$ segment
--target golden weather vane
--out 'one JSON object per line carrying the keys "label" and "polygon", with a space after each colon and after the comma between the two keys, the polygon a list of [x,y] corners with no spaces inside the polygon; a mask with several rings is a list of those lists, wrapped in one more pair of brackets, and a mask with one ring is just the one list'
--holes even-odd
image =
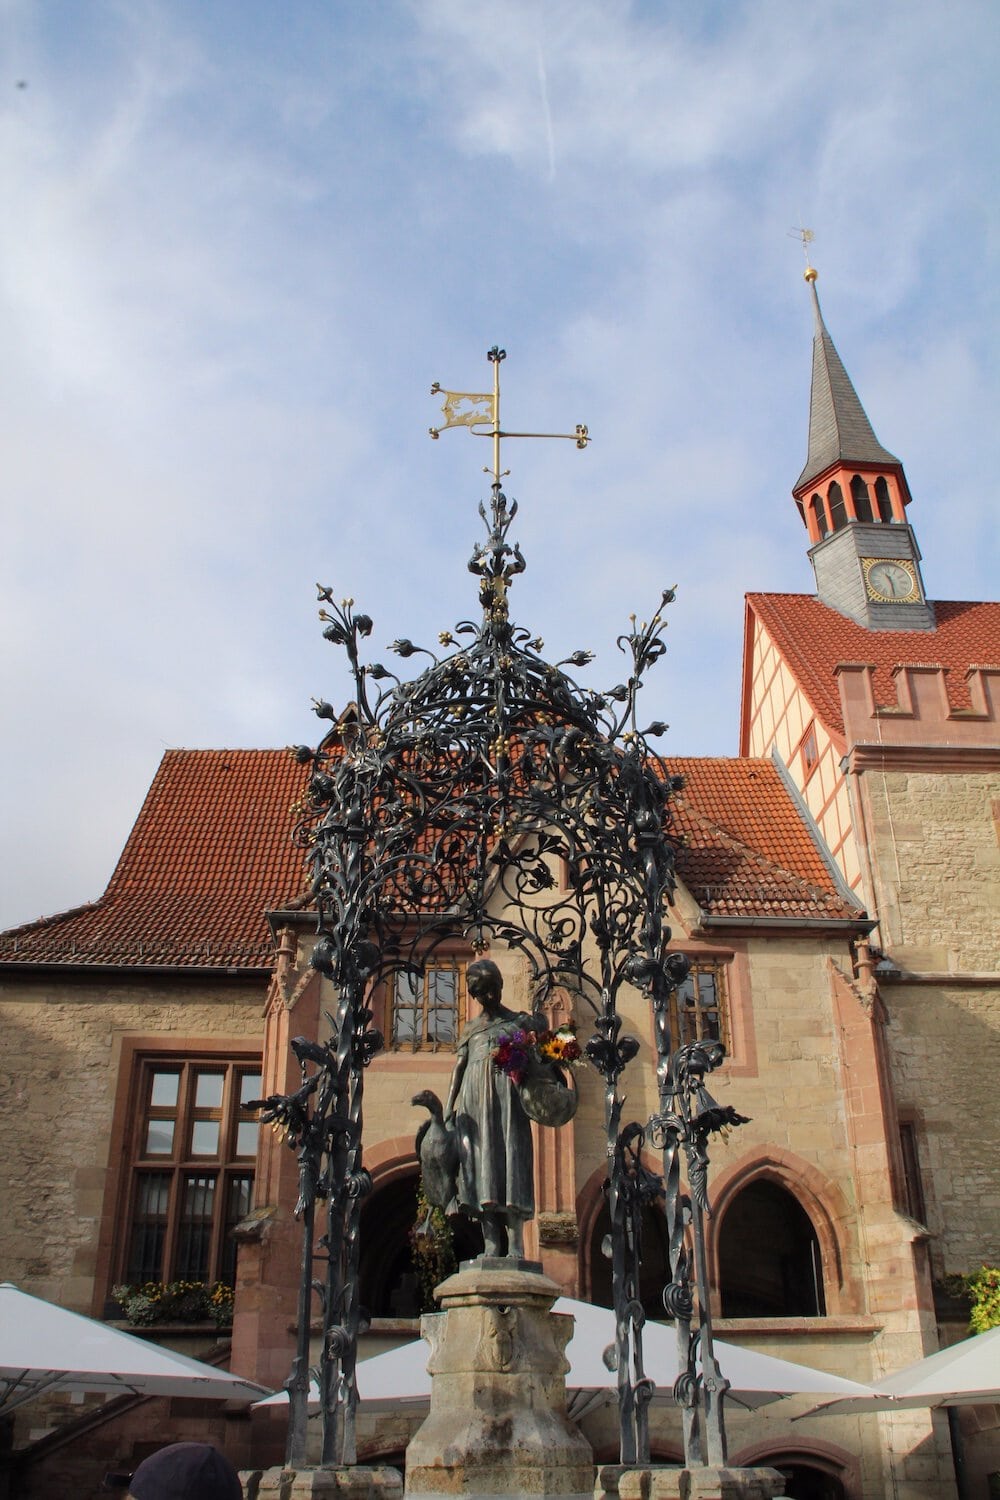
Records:
{"label": "golden weather vane", "polygon": [[500,425],[500,364],[506,357],[506,351],[495,346],[488,351],[487,358],[493,366],[493,391],[489,393],[476,393],[447,390],[436,381],[431,388],[431,395],[444,394],[443,409],[445,420],[439,427],[429,429],[430,437],[437,439],[442,431],[450,427],[465,426],[476,435],[493,438],[493,465],[484,469],[485,473],[492,473],[494,484],[499,485],[504,474],[508,472],[500,470],[500,439],[505,438],[562,438],[574,440],[578,448],[585,449],[591,440],[587,426],[578,423],[573,433],[543,433],[502,431]]}
{"label": "golden weather vane", "polygon": [[809,228],[792,228],[788,233],[789,237],[800,239],[806,264],[805,279],[814,282],[817,278],[817,273],[811,264],[809,252],[809,247],[815,238],[815,233]]}

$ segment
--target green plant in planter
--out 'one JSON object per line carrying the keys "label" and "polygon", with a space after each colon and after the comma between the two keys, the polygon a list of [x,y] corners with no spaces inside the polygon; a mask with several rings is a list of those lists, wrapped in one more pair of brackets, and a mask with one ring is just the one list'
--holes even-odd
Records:
{"label": "green plant in planter", "polygon": [[964,1278],[972,1303],[970,1318],[970,1328],[977,1333],[981,1333],[995,1327],[1000,1327],[1000,1269],[984,1266],[980,1270]]}
{"label": "green plant in planter", "polygon": [[963,1299],[970,1304],[970,1333],[982,1333],[1000,1325],[1000,1269],[984,1266],[971,1274],[949,1275],[942,1278],[942,1285],[949,1295]]}
{"label": "green plant in planter", "polygon": [[135,1326],[146,1327],[164,1323],[213,1321],[219,1328],[228,1327],[232,1324],[234,1297],[233,1289],[220,1281],[209,1285],[203,1282],[176,1281],[168,1283],[121,1284],[112,1288],[112,1296],[122,1307],[128,1322]]}

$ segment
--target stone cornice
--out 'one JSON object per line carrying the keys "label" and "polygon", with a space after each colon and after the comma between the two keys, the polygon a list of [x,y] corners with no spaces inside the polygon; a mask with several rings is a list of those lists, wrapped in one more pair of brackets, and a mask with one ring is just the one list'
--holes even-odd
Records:
{"label": "stone cornice", "polygon": [[988,772],[1000,769],[1000,746],[940,744],[888,744],[876,742],[859,742],[850,746],[843,764],[845,769],[851,772],[873,769],[880,770],[951,773],[974,772]]}

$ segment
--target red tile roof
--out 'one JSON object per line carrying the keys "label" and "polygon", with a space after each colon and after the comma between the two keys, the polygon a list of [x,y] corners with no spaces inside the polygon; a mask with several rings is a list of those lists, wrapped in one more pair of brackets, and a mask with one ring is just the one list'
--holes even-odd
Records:
{"label": "red tile roof", "polygon": [[302,852],[291,843],[292,807],[304,785],[305,773],[286,750],[170,750],[165,753],[105,894],[92,904],[0,934],[0,962],[87,964],[256,969],[269,967],[274,950],[264,913],[302,894],[305,882]]}
{"label": "red tile roof", "polygon": [[[174,750],[166,752],[107,890],[98,902],[0,934],[0,963],[259,970],[269,966],[273,952],[264,912],[299,903],[306,888],[302,851],[291,843],[292,806],[301,793],[306,773],[285,750]],[[682,840],[677,859],[680,878],[704,911],[712,915],[820,919],[850,919],[855,909],[841,896],[772,764],[764,760],[684,758],[669,763],[687,781],[675,804],[675,830]]]}
{"label": "red tile roof", "polygon": [[771,760],[747,758],[667,758],[670,770],[685,777],[684,789],[673,802],[675,832],[682,838],[677,861],[678,875],[706,915],[720,917],[794,918],[846,920],[858,916],[857,908],[840,892]]}
{"label": "red tile roof", "polygon": [[874,690],[877,706],[889,706],[898,701],[891,669],[904,664],[938,665],[950,669],[946,680],[952,709],[969,708],[970,702],[965,676],[969,666],[1000,665],[1000,602],[937,601],[933,605],[937,627],[932,631],[870,630],[841,615],[812,596],[796,594],[749,594],[746,601],[782,654],[821,720],[834,734],[843,736],[844,728],[835,669],[840,663],[862,663],[875,665]]}

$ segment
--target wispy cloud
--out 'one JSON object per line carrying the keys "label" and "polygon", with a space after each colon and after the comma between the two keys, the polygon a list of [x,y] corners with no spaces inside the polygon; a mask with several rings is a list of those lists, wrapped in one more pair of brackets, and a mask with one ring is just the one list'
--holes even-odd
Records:
{"label": "wispy cloud", "polygon": [[803,533],[787,490],[804,458],[810,323],[791,224],[811,224],[828,322],[881,437],[906,463],[931,592],[962,597],[996,592],[987,494],[997,462],[993,166],[981,120],[991,111],[998,46],[989,4],[796,7],[785,0],[698,6],[511,0],[489,18],[456,0],[394,0],[374,11],[307,1],[280,17],[261,0],[192,9],[99,0],[85,8],[7,3],[0,20],[11,80],[0,79],[0,323],[4,525],[1,688],[7,707],[3,924],[100,894],[164,744],[277,744],[313,735],[308,698],[347,690],[315,627],[313,580],[355,595],[376,618],[375,651],[399,633],[427,639],[476,606],[464,564],[477,533],[483,455],[464,433],[430,444],[432,379],[476,389],[489,343],[506,344],[505,410],[525,428],[591,424],[593,448],[523,443],[508,452],[528,567],[514,609],[554,647],[594,646],[594,684],[616,675],[615,635],[676,581],[668,661],[650,682],[651,710],[670,721],[675,754],[735,750],[743,590],[811,587]]}

